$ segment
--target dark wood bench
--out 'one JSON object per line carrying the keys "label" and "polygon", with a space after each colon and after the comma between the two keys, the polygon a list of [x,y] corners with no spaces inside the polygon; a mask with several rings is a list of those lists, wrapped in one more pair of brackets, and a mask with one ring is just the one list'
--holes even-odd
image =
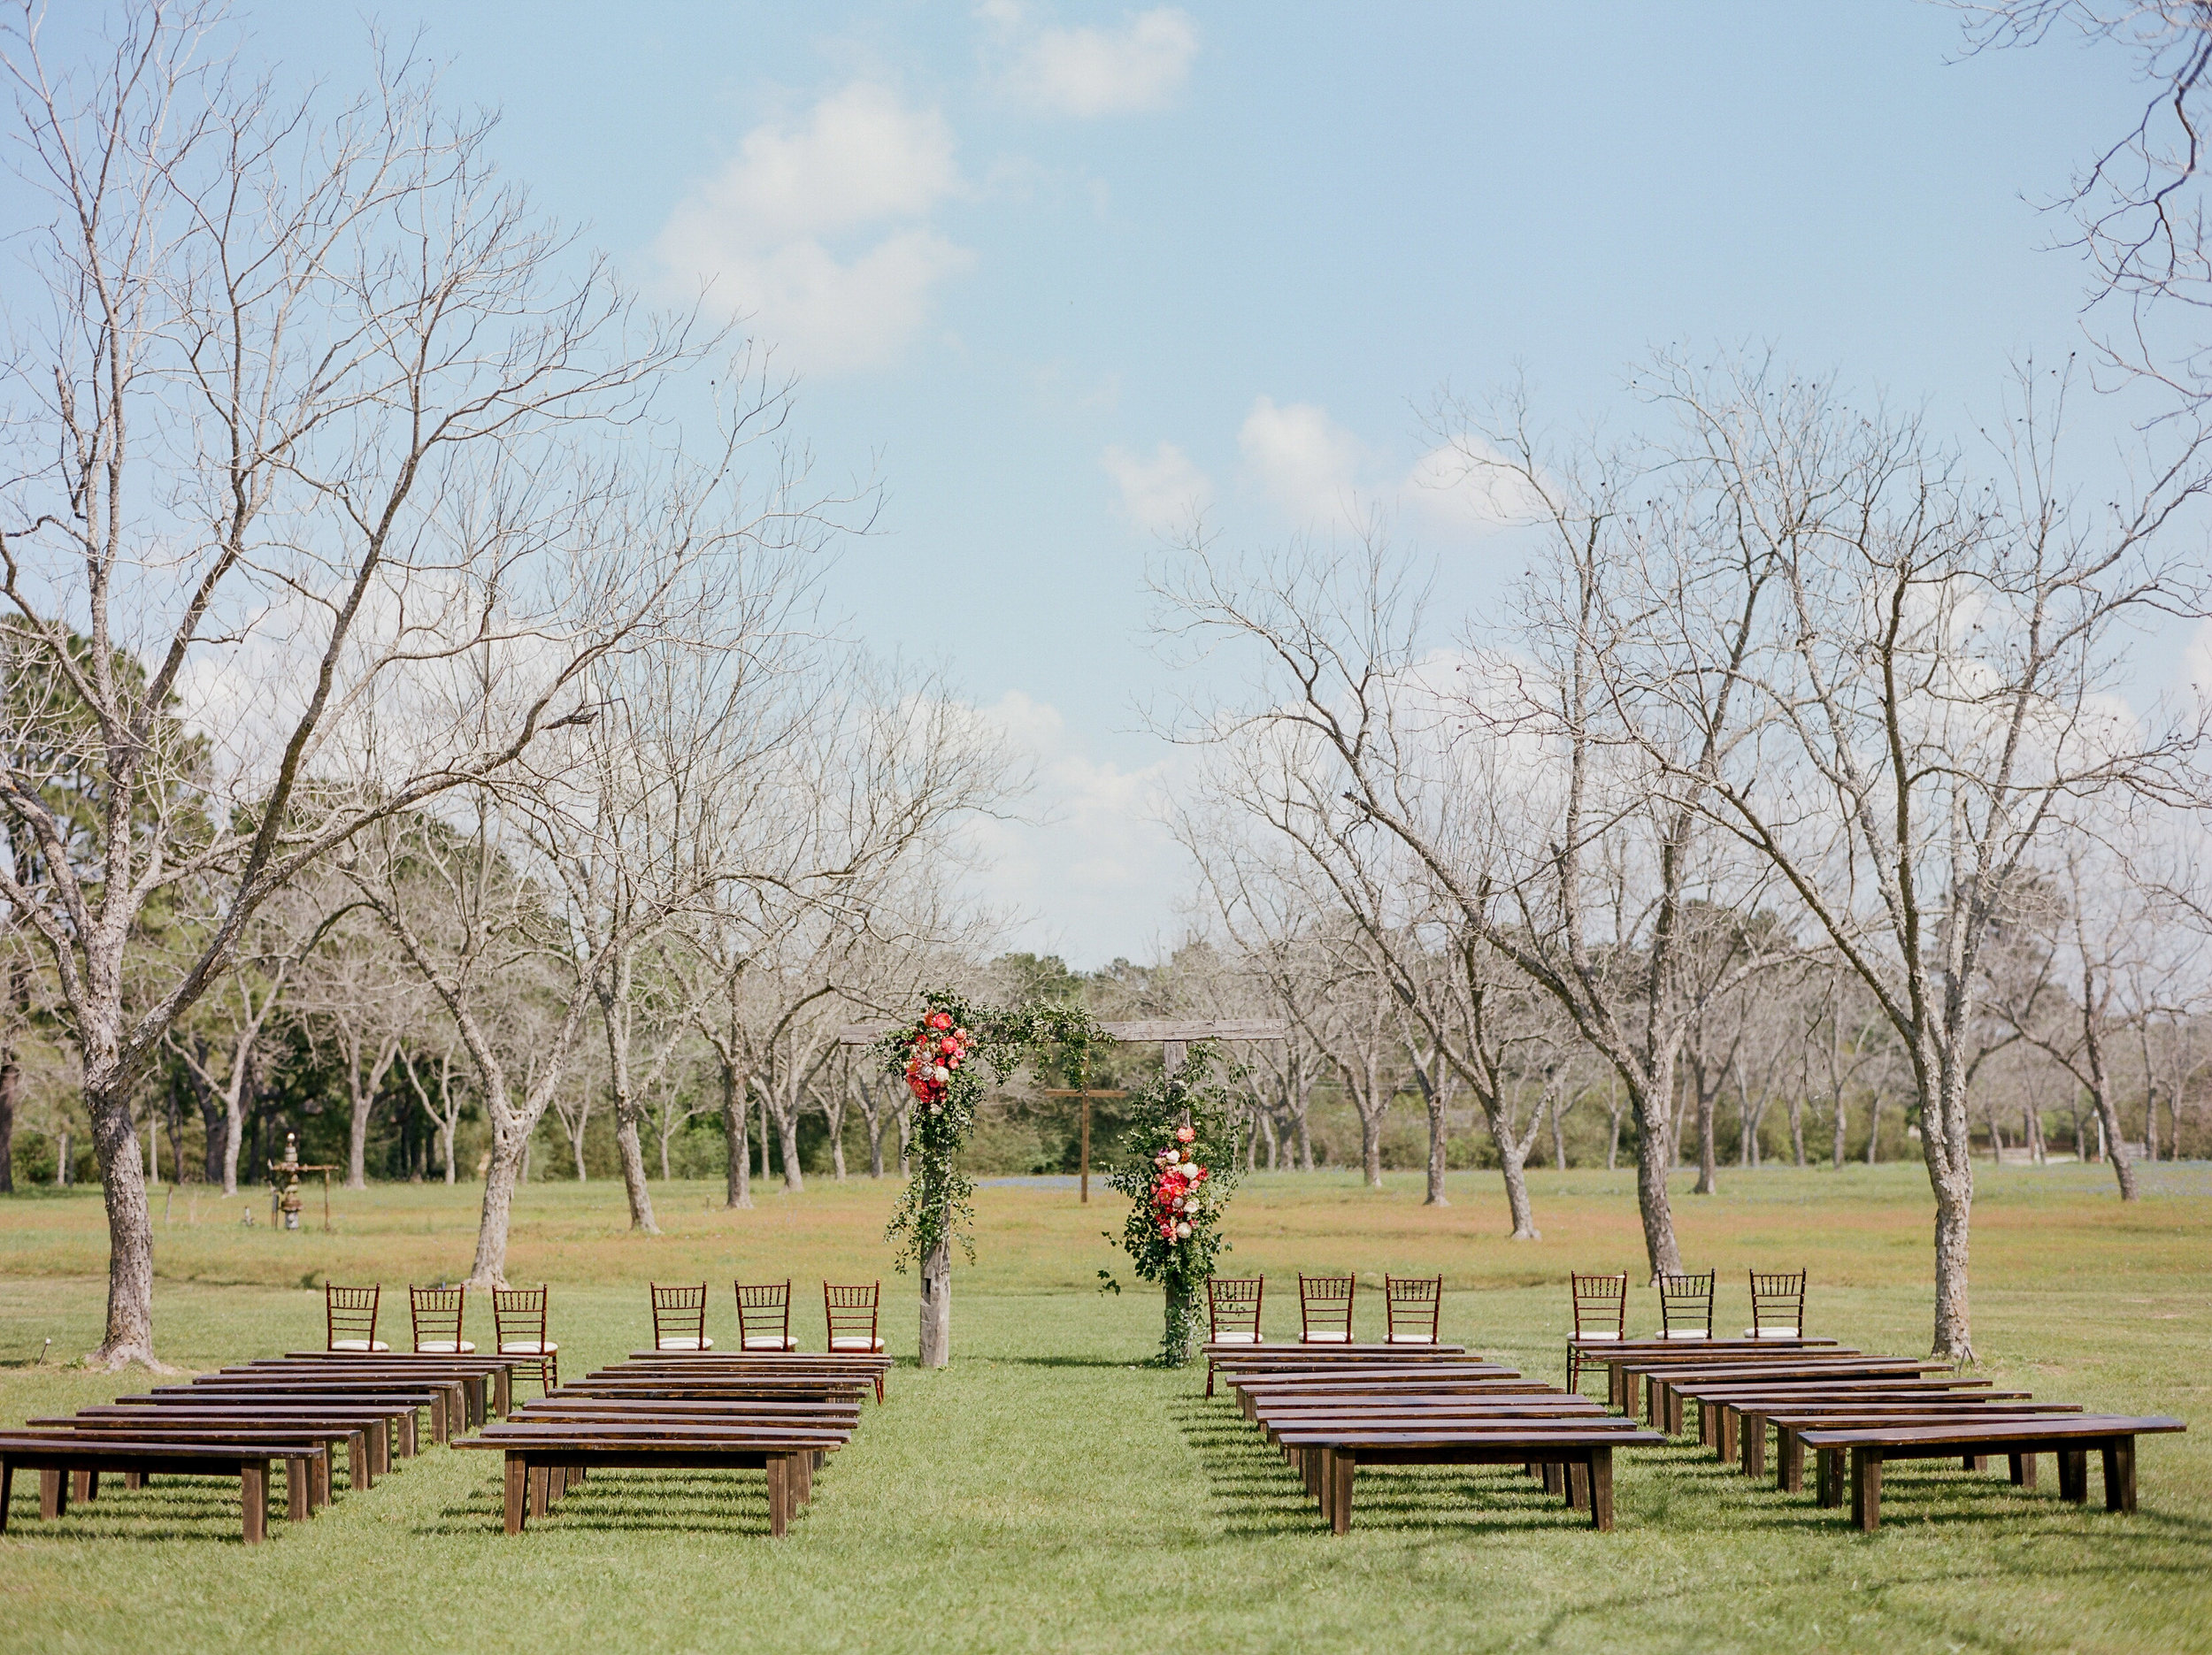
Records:
{"label": "dark wood bench", "polygon": [[[1763,1360],[1755,1363],[1671,1364],[1641,1373],[1647,1391],[1647,1421],[1673,1437],[1684,1434],[1686,1424],[1684,1399],[1675,1387],[1693,1383],[1714,1383],[1737,1379],[1755,1383],[1793,1377],[1811,1380],[1859,1378],[1915,1378],[1932,1373],[1952,1371],[1952,1364],[1923,1359],[1870,1355],[1844,1355],[1817,1352],[1801,1356]],[[1632,1363],[1626,1369],[1632,1375],[1639,1370]],[[1701,1409],[1701,1437],[1706,1421]]]}
{"label": "dark wood bench", "polygon": [[1830,1338],[1664,1340],[1648,1337],[1621,1340],[1583,1337],[1570,1340],[1571,1346],[1581,1352],[1583,1368],[1602,1365],[1608,1372],[1607,1402],[1617,1412],[1632,1415],[1637,1408],[1636,1381],[1623,1371],[1629,1363],[1639,1362],[1646,1365],[1722,1360],[1761,1360],[1818,1350],[1834,1353],[1856,1353]]}
{"label": "dark wood bench", "polygon": [[[331,1504],[333,1482],[332,1449],[347,1446],[349,1469],[365,1462],[360,1429],[244,1420],[192,1421],[179,1419],[82,1415],[33,1417],[25,1423],[34,1430],[63,1430],[81,1437],[166,1442],[204,1442],[220,1444],[275,1443],[314,1451],[311,1459],[288,1458],[288,1511],[294,1516],[308,1514]],[[72,1498],[88,1502],[97,1497],[97,1471],[73,1472]],[[143,1474],[125,1473],[127,1489],[146,1486]]]}
{"label": "dark wood bench", "polygon": [[[446,1441],[448,1390],[442,1388],[426,1389],[375,1384],[304,1384],[288,1388],[212,1382],[158,1388],[146,1394],[155,1406],[179,1404],[265,1404],[274,1406],[309,1405],[385,1406],[399,1417],[402,1455],[411,1455],[419,1449],[417,1411],[428,1411],[434,1441]],[[136,1398],[118,1398],[128,1404]]]}
{"label": "dark wood bench", "polygon": [[511,1408],[513,1358],[494,1354],[396,1352],[373,1352],[303,1351],[255,1360],[251,1368],[336,1368],[351,1371],[382,1370],[405,1378],[415,1374],[449,1375],[472,1383],[468,1411],[474,1423],[494,1415],[504,1415]]}
{"label": "dark wood bench", "polygon": [[[1804,1446],[1819,1452],[1824,1462],[1849,1452],[1854,1522],[1865,1533],[1878,1529],[1884,1464],[1889,1460],[2053,1453],[2058,1458],[2061,1498],[2078,1503],[2086,1500],[2088,1452],[2101,1452],[2108,1511],[2131,1512],[2136,1509],[2135,1441],[2139,1435],[2183,1431],[2186,1425],[2168,1416],[2082,1415],[2064,1419],[2041,1418],[2002,1422],[1966,1419],[1932,1423],[1809,1429],[1797,1433]],[[1832,1491],[1841,1475],[1824,1463],[1824,1492]]]}
{"label": "dark wood bench", "polygon": [[390,1473],[395,1454],[414,1452],[415,1411],[378,1403],[234,1403],[140,1395],[119,1398],[115,1403],[81,1409],[79,1417],[95,1415],[157,1420],[173,1415],[188,1419],[267,1421],[279,1428],[297,1422],[352,1424],[363,1433],[367,1450],[365,1462],[356,1467],[349,1456],[349,1478],[358,1488],[371,1487],[375,1476]]}
{"label": "dark wood bench", "polygon": [[232,1370],[201,1375],[184,1386],[157,1388],[156,1393],[165,1396],[188,1393],[220,1396],[229,1399],[290,1397],[313,1400],[353,1398],[409,1401],[428,1412],[433,1442],[443,1443],[458,1431],[467,1416],[467,1383],[431,1374],[411,1377],[374,1374]]}
{"label": "dark wood bench", "polygon": [[1394,1362],[1400,1365],[1466,1360],[1465,1347],[1453,1344],[1308,1344],[1292,1342],[1278,1345],[1237,1341],[1209,1341],[1202,1346],[1209,1365],[1204,1395],[1214,1395],[1217,1371],[1231,1368],[1251,1373],[1281,1366],[1310,1370],[1325,1367]]}
{"label": "dark wood bench", "polygon": [[511,1421],[455,1444],[458,1447],[501,1452],[504,1457],[504,1529],[510,1535],[523,1533],[528,1515],[544,1515],[572,1468],[762,1469],[767,1474],[771,1535],[781,1537],[795,1508],[810,1495],[811,1470],[818,1456],[847,1441],[847,1434],[812,1428],[719,1427],[672,1421],[654,1425],[546,1421],[534,1426]]}
{"label": "dark wood bench", "polygon": [[[206,1476],[235,1476],[240,1480],[243,1540],[257,1544],[267,1536],[268,1475],[270,1462],[313,1459],[320,1451],[296,1441],[238,1444],[152,1441],[96,1435],[0,1432],[0,1533],[5,1529],[14,1472],[20,1467],[42,1472],[41,1517],[52,1520],[65,1515],[68,1502],[67,1473],[111,1471],[144,1475],[155,1472]],[[304,1521],[309,1514],[303,1500],[290,1512],[295,1520]]]}
{"label": "dark wood bench", "polygon": [[1335,1534],[1348,1532],[1356,1470],[1359,1465],[1556,1465],[1563,1467],[1569,1504],[1590,1511],[1593,1526],[1602,1532],[1613,1527],[1612,1454],[1619,1447],[1663,1444],[1665,1438],[1624,1419],[1617,1429],[1595,1429],[1579,1421],[1522,1421],[1497,1422],[1497,1429],[1420,1426],[1397,1429],[1364,1423],[1319,1429],[1286,1429],[1278,1438],[1285,1447],[1302,1452],[1309,1492],[1316,1496]]}

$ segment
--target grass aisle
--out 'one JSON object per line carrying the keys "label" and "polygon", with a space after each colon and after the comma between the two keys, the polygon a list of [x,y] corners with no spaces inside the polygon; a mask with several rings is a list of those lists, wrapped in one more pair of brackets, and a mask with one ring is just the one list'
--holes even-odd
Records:
{"label": "grass aisle", "polygon": [[[543,1651],[699,1649],[742,1643],[828,1651],[1425,1650],[2212,1650],[2212,1393],[2196,1355],[2212,1343],[2212,1199],[2185,1190],[2124,1214],[2094,1190],[2059,1184],[1994,1189],[1976,1298],[1988,1377],[2088,1406],[2178,1413],[2198,1429],[2143,1445],[2141,1513],[2124,1519],[2061,1505],[2048,1465],[2038,1497],[1937,1462],[1893,1468],[1879,1536],[1855,1536],[1839,1514],[1746,1483],[1686,1447],[1624,1457],[1616,1534],[1595,1536],[1519,1475],[1489,1469],[1362,1473],[1352,1535],[1329,1536],[1288,1467],[1192,1375],[1131,1367],[1157,1336],[1157,1299],[1084,1291],[1097,1221],[1021,1191],[985,1191],[983,1266],[959,1279],[951,1370],[901,1368],[783,1544],[769,1543],[758,1475],[600,1473],[519,1540],[498,1533],[495,1457],[430,1450],[372,1490],[252,1552],[237,1544],[234,1501],[210,1483],[108,1494],[54,1526],[35,1522],[35,1487],[19,1488],[0,1559],[0,1650],[303,1647],[326,1651],[473,1649],[518,1640]],[[1240,1257],[1279,1279],[1336,1258],[1448,1272],[1445,1334],[1550,1377],[1558,1363],[1559,1274],[1620,1252],[1620,1191],[1539,1191],[1548,1237],[1538,1251],[1497,1241],[1480,1184],[1448,1214],[1422,1214],[1408,1192],[1263,1184],[1247,1208]],[[734,1218],[696,1209],[660,1242],[626,1237],[578,1193],[546,1196],[534,1245],[560,1258],[555,1314],[565,1373],[615,1360],[641,1338],[643,1277],[675,1261],[721,1282],[765,1252],[799,1276],[797,1329],[819,1339],[808,1275],[878,1273],[882,1191],[820,1191]],[[465,1256],[466,1207],[419,1191],[360,1196],[336,1237],[178,1234],[157,1305],[169,1357],[198,1368],[318,1340],[321,1298],[300,1275],[405,1276],[393,1253]],[[1686,1242],[1727,1271],[1785,1246],[1815,1260],[1815,1317],[1868,1348],[1924,1349],[1927,1293],[1898,1215],[1900,1188],[1786,1175],[1737,1179],[1729,1201],[1688,1207]],[[102,1282],[69,1270],[96,1201],[10,1205],[12,1272],[0,1279],[0,1359],[87,1348],[96,1331]],[[153,1381],[0,1366],[0,1419],[63,1410]],[[888,1278],[885,1333],[911,1362],[911,1284]],[[1295,1302],[1270,1291],[1270,1330],[1289,1333]]]}

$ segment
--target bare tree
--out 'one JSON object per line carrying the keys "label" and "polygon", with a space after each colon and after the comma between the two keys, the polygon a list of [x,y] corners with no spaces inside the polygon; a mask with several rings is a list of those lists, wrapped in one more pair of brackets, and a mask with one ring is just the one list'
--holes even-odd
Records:
{"label": "bare tree", "polygon": [[[339,105],[320,88],[292,98],[217,56],[224,39],[211,7],[136,1],[119,11],[100,59],[58,62],[42,36],[42,7],[24,0],[0,39],[0,69],[16,92],[19,172],[51,205],[20,242],[45,311],[4,366],[12,466],[0,498],[0,643],[35,684],[0,744],[0,799],[19,861],[0,872],[0,893],[47,945],[76,1041],[108,1204],[110,1310],[98,1361],[151,1360],[151,1236],[129,1102],[170,1028],[218,979],[257,908],[365,826],[499,771],[577,707],[580,670],[658,616],[679,563],[599,534],[606,470],[580,457],[586,430],[636,419],[650,390],[692,351],[684,331],[642,323],[597,262],[579,261],[488,166],[486,118],[456,121],[439,109],[422,64],[381,54],[371,90]],[[125,959],[142,914],[190,893],[198,948],[132,994]],[[65,825],[25,755],[59,753],[89,783],[86,819]],[[501,702],[456,716],[454,669],[488,651],[509,660]]]}
{"label": "bare tree", "polygon": [[[1609,699],[1634,710],[1624,728],[1709,818],[1778,873],[1801,910],[1880,1007],[1909,1061],[1936,1208],[1936,1352],[1959,1360],[1972,1355],[1967,1256],[1973,1189],[1967,1081],[1979,1044],[1978,965],[1993,919],[2052,834],[2064,801],[2113,789],[2160,790],[2177,784],[2198,740],[2193,727],[2131,724],[2108,716],[2117,642],[2133,616],[2195,606],[2185,571],[2151,555],[2150,541],[2200,486],[2192,472],[2169,466],[2146,499],[2101,526],[2079,520],[2057,486],[2053,413],[2031,385],[2013,425],[2003,489],[1976,484],[1909,421],[1843,405],[1831,387],[1749,361],[1705,372],[1662,359],[1642,386],[1679,426],[1669,451],[1687,505],[1639,566],[1642,623],[1601,657]],[[1735,686],[1753,739],[1694,760],[1662,733],[1724,684]]]}

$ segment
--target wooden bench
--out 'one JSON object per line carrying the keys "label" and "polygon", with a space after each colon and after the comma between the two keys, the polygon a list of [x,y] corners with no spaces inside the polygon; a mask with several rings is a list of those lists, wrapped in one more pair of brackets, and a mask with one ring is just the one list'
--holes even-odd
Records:
{"label": "wooden bench", "polygon": [[[2135,1441],[2139,1435],[2183,1431],[2186,1425],[2173,1418],[2085,1414],[2064,1419],[2047,1418],[2004,1421],[1962,1420],[1918,1424],[1901,1423],[1799,1432],[1803,1445],[1819,1452],[1824,1462],[1849,1452],[1854,1522],[1865,1533],[1878,1529],[1884,1464],[1889,1460],[2050,1452],[2058,1457],[2061,1498],[2077,1503],[2086,1500],[2088,1452],[2101,1452],[2108,1511],[2131,1512],[2136,1509]],[[1832,1490],[1841,1477],[1824,1463],[1824,1489]]]}
{"label": "wooden bench", "polygon": [[[1922,1359],[1861,1355],[1845,1356],[1823,1353],[1806,1357],[1770,1359],[1754,1363],[1672,1364],[1641,1374],[1647,1390],[1647,1421],[1672,1437],[1685,1433],[1685,1407],[1676,1384],[1740,1379],[1755,1383],[1768,1379],[1911,1378],[1951,1370],[1952,1364]],[[1627,1369],[1633,1375],[1638,1368],[1632,1363]],[[1701,1431],[1705,1422],[1701,1410]]]}
{"label": "wooden bench", "polygon": [[[1802,1491],[1805,1429],[1870,1428],[1944,1423],[1955,1421],[2007,1423],[2025,1420],[2078,1416],[2085,1411],[2077,1405],[2041,1404],[2030,1398],[2010,1402],[1909,1404],[1879,1407],[1848,1404],[1827,1406],[1799,1404],[1777,1405],[1762,1423],[1771,1421],[1777,1431],[1777,1489],[1784,1493]],[[2016,1452],[2008,1455],[2011,1483],[2032,1490],[2037,1483],[2037,1455]],[[1971,1471],[1986,1470],[1986,1455],[1962,1454],[1962,1468]],[[1840,1494],[1822,1499],[1824,1505],[1839,1504]]]}
{"label": "wooden bench", "polygon": [[[65,1431],[80,1437],[161,1442],[238,1444],[277,1443],[313,1451],[311,1459],[288,1458],[288,1510],[294,1517],[309,1514],[332,1503],[332,1449],[345,1444],[350,1467],[365,1460],[361,1430],[341,1426],[309,1426],[265,1421],[232,1420],[196,1421],[82,1414],[35,1417],[25,1422],[30,1429]],[[76,1471],[71,1498],[88,1501],[97,1498],[97,1471]],[[125,1473],[127,1489],[146,1486],[143,1474]]]}
{"label": "wooden bench", "polygon": [[428,1410],[434,1441],[446,1441],[447,1406],[450,1398],[448,1390],[365,1384],[303,1385],[286,1389],[257,1384],[236,1385],[210,1383],[157,1388],[146,1394],[157,1406],[185,1402],[241,1404],[266,1403],[275,1406],[305,1404],[388,1406],[397,1414],[401,1428],[401,1453],[411,1456],[419,1447],[417,1411]]}
{"label": "wooden bench", "polygon": [[1554,1423],[1499,1421],[1495,1429],[1417,1426],[1400,1429],[1358,1423],[1338,1427],[1285,1429],[1278,1438],[1285,1447],[1303,1452],[1309,1491],[1317,1498],[1335,1534],[1349,1531],[1356,1471],[1359,1465],[1558,1465],[1569,1473],[1564,1480],[1569,1504],[1589,1510],[1594,1528],[1605,1532],[1613,1527],[1612,1454],[1619,1447],[1663,1444],[1665,1438],[1624,1419],[1617,1429],[1595,1429],[1579,1421]]}
{"label": "wooden bench", "polygon": [[771,1535],[783,1536],[794,1508],[810,1495],[811,1469],[818,1456],[847,1441],[847,1434],[811,1427],[786,1429],[744,1426],[722,1427],[688,1422],[636,1424],[545,1421],[540,1424],[505,1423],[457,1444],[457,1447],[500,1451],[504,1456],[504,1529],[510,1535],[523,1533],[528,1515],[544,1515],[571,1468],[763,1469],[767,1473]]}
{"label": "wooden bench", "polygon": [[[67,1474],[112,1471],[142,1476],[152,1473],[239,1477],[244,1542],[257,1544],[267,1536],[268,1473],[271,1462],[312,1459],[321,1452],[300,1443],[211,1444],[141,1440],[126,1437],[0,1432],[0,1532],[4,1532],[14,1472],[19,1468],[42,1471],[41,1517],[54,1520],[65,1514],[68,1503]],[[309,1513],[303,1500],[290,1511],[295,1521],[305,1521]]]}
{"label": "wooden bench", "polygon": [[349,1455],[349,1479],[358,1488],[371,1487],[375,1476],[390,1473],[395,1455],[414,1452],[415,1410],[396,1411],[386,1404],[253,1402],[241,1406],[218,1400],[198,1401],[141,1395],[120,1398],[114,1404],[81,1409],[79,1417],[102,1415],[156,1421],[173,1415],[190,1419],[266,1421],[280,1427],[296,1422],[352,1423],[363,1433],[367,1451],[365,1461],[357,1467]]}
{"label": "wooden bench", "polygon": [[[513,1358],[494,1354],[450,1354],[436,1352],[364,1352],[319,1351],[288,1352],[280,1357],[259,1359],[251,1366],[265,1368],[286,1364],[311,1368],[381,1368],[403,1377],[417,1372],[451,1374],[476,1383],[479,1393],[471,1399],[470,1414],[478,1423],[492,1414],[504,1415],[511,1409]],[[534,1359],[526,1365],[535,1368]]]}
{"label": "wooden bench", "polygon": [[1827,1338],[1664,1340],[1648,1337],[1625,1340],[1597,1340],[1586,1337],[1569,1341],[1572,1351],[1580,1352],[1580,1367],[1604,1366],[1608,1374],[1607,1402],[1617,1412],[1632,1415],[1637,1408],[1636,1383],[1621,1371],[1629,1362],[1655,1363],[1740,1359],[1751,1360],[1819,1350],[1838,1353],[1852,1353],[1836,1340]]}
{"label": "wooden bench", "polygon": [[1215,1395],[1217,1372],[1225,1367],[1252,1373],[1282,1367],[1307,1370],[1344,1364],[1363,1364],[1387,1361],[1400,1365],[1467,1359],[1464,1346],[1449,1344],[1425,1344],[1416,1347],[1402,1344],[1288,1345],[1272,1347],[1236,1341],[1209,1341],[1202,1346],[1208,1364],[1205,1396]]}

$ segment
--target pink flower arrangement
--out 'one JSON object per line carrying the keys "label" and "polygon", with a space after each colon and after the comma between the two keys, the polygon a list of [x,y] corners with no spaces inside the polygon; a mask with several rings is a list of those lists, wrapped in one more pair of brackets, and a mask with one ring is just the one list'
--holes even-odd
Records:
{"label": "pink flower arrangement", "polygon": [[1209,1175],[1206,1168],[1198,1165],[1190,1146],[1196,1134],[1187,1125],[1176,1130],[1173,1141],[1154,1156],[1155,1174],[1151,1194],[1152,1216],[1161,1240],[1171,1245],[1189,1240],[1201,1204],[1201,1188]]}
{"label": "pink flower arrangement", "polygon": [[949,1013],[939,1011],[931,1013],[914,1031],[911,1043],[912,1050],[904,1069],[904,1078],[913,1095],[934,1112],[941,1106],[952,1074],[961,1067],[968,1050],[969,1031],[956,1026]]}

